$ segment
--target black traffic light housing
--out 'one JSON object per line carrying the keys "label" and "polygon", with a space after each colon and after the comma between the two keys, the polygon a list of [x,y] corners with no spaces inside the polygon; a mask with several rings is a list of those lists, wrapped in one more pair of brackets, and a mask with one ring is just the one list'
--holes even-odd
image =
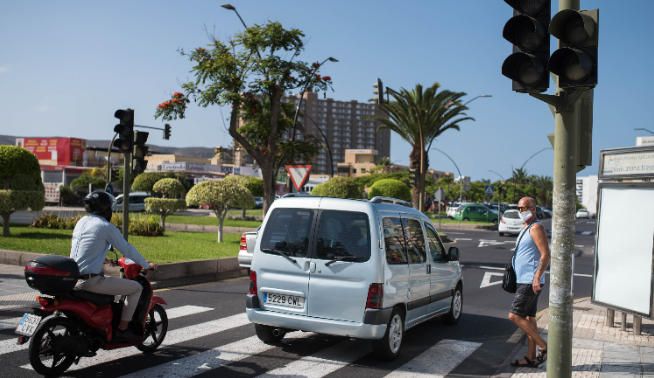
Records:
{"label": "black traffic light housing", "polygon": [[375,100],[377,104],[382,104],[384,101],[384,89],[382,80],[379,77],[376,82],[373,86],[374,90],[373,92],[375,96]]}
{"label": "black traffic light housing", "polygon": [[560,41],[560,48],[553,53],[549,61],[548,70],[559,76],[559,88],[595,87],[597,83],[599,9],[578,11],[570,9],[566,9],[559,12],[553,17],[548,31]]}
{"label": "black traffic light housing", "polygon": [[145,158],[147,155],[149,149],[145,144],[147,141],[149,133],[147,132],[136,131],[134,140],[133,163],[133,167],[132,172],[135,174],[139,174],[145,171],[147,165],[147,161]]}
{"label": "black traffic light housing", "polygon": [[513,53],[504,60],[502,67],[502,74],[513,80],[513,90],[519,92],[543,92],[549,88],[549,76],[547,68],[550,46],[550,37],[548,32],[551,14],[551,0],[504,0],[514,9],[513,16],[505,25],[503,31],[503,37],[513,44]]}
{"label": "black traffic light housing", "polygon": [[417,182],[416,169],[414,168],[409,168],[409,181],[410,187],[415,187],[417,186]]}
{"label": "black traffic light housing", "polygon": [[132,109],[119,109],[115,111],[114,117],[119,119],[119,123],[114,128],[115,133],[117,133],[117,137],[112,146],[124,153],[127,153],[131,151],[133,147],[134,112]]}
{"label": "black traffic light housing", "polygon": [[164,127],[164,138],[165,140],[169,140],[171,135],[171,125],[169,124],[165,124]]}

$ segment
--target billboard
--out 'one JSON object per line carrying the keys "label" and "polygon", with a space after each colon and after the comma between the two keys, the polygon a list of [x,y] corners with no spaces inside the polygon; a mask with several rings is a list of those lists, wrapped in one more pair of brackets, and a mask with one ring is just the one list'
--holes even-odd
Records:
{"label": "billboard", "polygon": [[39,165],[62,166],[83,166],[83,157],[85,149],[85,140],[76,138],[48,138],[26,137],[24,138],[17,138],[17,145],[22,147],[35,155],[39,161]]}

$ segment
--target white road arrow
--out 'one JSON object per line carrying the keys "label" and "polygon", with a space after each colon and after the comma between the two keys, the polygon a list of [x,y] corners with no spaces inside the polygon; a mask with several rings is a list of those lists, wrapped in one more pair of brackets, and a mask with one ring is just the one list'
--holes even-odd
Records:
{"label": "white road arrow", "polygon": [[485,272],[481,282],[480,288],[482,288],[501,284],[503,280],[496,281],[492,282],[492,277],[498,277],[502,278],[503,277],[503,273],[490,272]]}

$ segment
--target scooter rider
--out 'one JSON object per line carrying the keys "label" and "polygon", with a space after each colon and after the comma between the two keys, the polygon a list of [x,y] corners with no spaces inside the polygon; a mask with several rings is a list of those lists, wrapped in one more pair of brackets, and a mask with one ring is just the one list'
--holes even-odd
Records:
{"label": "scooter rider", "polygon": [[128,325],[136,309],[143,287],[135,281],[112,277],[105,277],[103,273],[103,265],[107,252],[111,246],[115,247],[124,255],[144,268],[155,269],[156,265],[146,261],[134,247],[124,239],[118,228],[110,222],[112,214],[112,197],[104,191],[95,191],[88,194],[84,199],[85,210],[89,213],[78,221],[74,229],[70,257],[76,261],[79,267],[81,278],[74,290],[83,290],[99,294],[114,295],[123,295],[127,297],[122,312],[117,335],[122,338],[128,338],[136,336],[128,330]]}

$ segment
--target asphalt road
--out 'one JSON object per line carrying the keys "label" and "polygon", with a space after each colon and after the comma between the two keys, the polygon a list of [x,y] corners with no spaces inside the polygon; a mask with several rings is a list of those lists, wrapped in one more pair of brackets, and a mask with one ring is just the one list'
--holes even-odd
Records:
{"label": "asphalt road", "polygon": [[[68,372],[66,376],[85,377],[89,376],[104,377],[132,376],[137,377],[173,377],[190,376],[251,377],[259,375],[305,377],[361,377],[410,376],[419,372],[429,376],[455,376],[488,375],[513,372],[505,363],[518,340],[515,326],[505,318],[512,298],[500,289],[501,267],[510,259],[515,237],[499,237],[496,232],[486,231],[449,232],[461,252],[461,262],[464,268],[464,314],[457,326],[448,326],[439,320],[427,322],[409,331],[405,338],[401,357],[392,362],[382,363],[371,356],[370,342],[298,332],[288,334],[281,346],[271,347],[260,342],[244,314],[244,296],[248,288],[248,280],[243,278],[158,291],[168,302],[169,330],[161,350],[147,356],[132,348],[99,352],[95,358],[84,358]],[[575,297],[590,296],[595,222],[579,221],[577,229],[576,243]],[[0,359],[3,377],[37,376],[30,369],[26,347],[16,347],[12,329],[0,330]],[[547,285],[540,301],[540,308],[547,307]]]}

